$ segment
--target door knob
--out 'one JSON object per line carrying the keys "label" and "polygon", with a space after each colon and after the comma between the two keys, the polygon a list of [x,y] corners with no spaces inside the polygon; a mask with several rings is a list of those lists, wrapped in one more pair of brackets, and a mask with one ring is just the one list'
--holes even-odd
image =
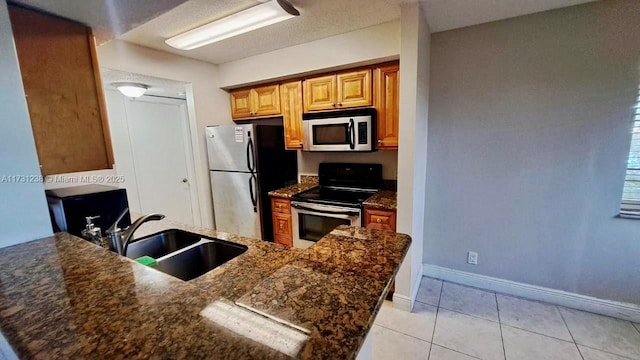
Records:
{"label": "door knob", "polygon": [[187,178],[183,178],[182,181],[184,183],[188,183],[188,179]]}

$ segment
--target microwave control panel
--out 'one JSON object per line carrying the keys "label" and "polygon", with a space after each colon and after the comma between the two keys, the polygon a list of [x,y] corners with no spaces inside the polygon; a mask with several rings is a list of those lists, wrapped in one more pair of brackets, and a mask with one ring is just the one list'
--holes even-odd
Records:
{"label": "microwave control panel", "polygon": [[367,123],[358,123],[358,144],[367,144]]}

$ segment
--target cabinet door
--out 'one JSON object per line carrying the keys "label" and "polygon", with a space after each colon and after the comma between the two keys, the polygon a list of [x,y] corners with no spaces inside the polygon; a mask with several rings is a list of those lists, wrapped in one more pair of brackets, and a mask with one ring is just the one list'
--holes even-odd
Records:
{"label": "cabinet door", "polygon": [[389,230],[396,231],[396,212],[387,210],[367,209],[365,207],[365,227],[370,229]]}
{"label": "cabinet door", "polygon": [[279,85],[275,85],[265,86],[252,89],[252,116],[260,116],[277,115],[281,113],[280,102]]}
{"label": "cabinet door", "polygon": [[398,149],[399,113],[399,65],[395,64],[376,68],[375,72],[374,80],[375,84],[375,103],[374,105],[377,110],[378,115],[377,122],[377,149]]}
{"label": "cabinet door", "polygon": [[274,239],[276,243],[280,243],[285,245],[292,246],[292,227],[291,215],[282,214],[278,213],[272,213],[274,233]]}
{"label": "cabinet door", "polygon": [[[48,175],[111,168],[113,161],[109,131],[101,88],[98,83],[100,79],[92,36],[90,29],[79,23],[10,5],[9,10],[12,29],[38,157],[42,175]],[[3,117],[3,121],[11,121]]]}
{"label": "cabinet door", "polygon": [[335,109],[337,105],[336,100],[336,76],[334,75],[319,77],[304,80],[304,112]]}
{"label": "cabinet door", "polygon": [[283,121],[285,136],[285,147],[288,149],[301,149],[303,141],[302,120],[302,116],[303,112],[302,107],[302,81],[295,81],[283,84],[280,87],[282,106]]}
{"label": "cabinet door", "polygon": [[253,112],[252,107],[252,102],[251,97],[252,89],[248,89],[244,90],[240,90],[234,91],[230,93],[232,118],[232,119],[251,117]]}
{"label": "cabinet door", "polygon": [[343,73],[337,75],[337,108],[343,108],[368,106],[372,106],[371,75],[371,69],[353,72]]}

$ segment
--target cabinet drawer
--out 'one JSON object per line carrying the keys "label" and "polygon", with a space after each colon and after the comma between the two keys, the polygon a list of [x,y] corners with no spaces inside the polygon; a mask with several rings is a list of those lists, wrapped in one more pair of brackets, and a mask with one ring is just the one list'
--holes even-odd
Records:
{"label": "cabinet drawer", "polygon": [[393,211],[379,210],[369,209],[365,209],[365,227],[372,229],[389,230],[396,231],[396,213]]}
{"label": "cabinet drawer", "polygon": [[292,230],[291,225],[292,227],[291,215],[286,215],[282,214],[274,213],[273,218],[274,238],[280,237],[288,239],[292,239]]}
{"label": "cabinet drawer", "polygon": [[272,198],[272,212],[277,213],[285,214],[289,214],[291,213],[290,204],[290,200],[286,199],[274,198]]}

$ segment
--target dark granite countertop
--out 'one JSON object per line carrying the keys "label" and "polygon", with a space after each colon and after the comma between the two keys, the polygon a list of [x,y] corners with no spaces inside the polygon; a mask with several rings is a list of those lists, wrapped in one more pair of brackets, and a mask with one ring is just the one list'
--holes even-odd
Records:
{"label": "dark granite countertop", "polygon": [[300,183],[289,186],[271,191],[267,194],[272,197],[290,198],[295,195],[302,192],[318,186],[318,177],[313,175],[300,175]]}
{"label": "dark granite countertop", "polygon": [[0,330],[20,358],[35,359],[64,358],[166,358],[175,359],[190,358],[331,358],[350,359],[356,356],[389,288],[392,279],[408,249],[411,240],[408,236],[391,232],[343,226],[337,228],[309,249],[302,250],[163,220],[144,224],[138,236],[172,228],[177,228],[246,245],[248,249],[244,254],[192,281],[185,282],[142,265],[66,233],[0,250]]}
{"label": "dark granite countertop", "polygon": [[390,210],[397,211],[397,193],[394,191],[385,190],[381,190],[363,202],[363,206],[366,208],[377,209]]}

